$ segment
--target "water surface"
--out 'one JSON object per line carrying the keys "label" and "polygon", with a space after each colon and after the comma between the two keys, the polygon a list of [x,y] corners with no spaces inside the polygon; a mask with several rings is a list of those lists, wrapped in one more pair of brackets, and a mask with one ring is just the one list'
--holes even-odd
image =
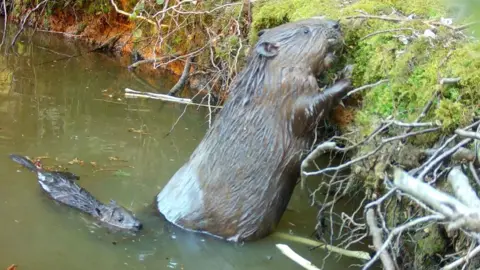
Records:
{"label": "water surface", "polygon": [[[22,270],[72,269],[302,269],[275,248],[276,243],[286,243],[308,260],[320,266],[326,253],[320,250],[309,251],[309,247],[270,237],[257,242],[240,245],[228,243],[202,235],[181,231],[166,223],[152,208],[153,199],[174,173],[188,158],[205,133],[208,126],[207,109],[157,101],[133,99],[125,100],[121,94],[126,87],[138,90],[153,90],[145,84],[147,77],[142,80],[127,70],[117,59],[97,53],[86,53],[86,49],[77,42],[49,34],[38,33],[31,38],[24,36],[7,55],[3,47],[0,56],[0,215],[2,223],[0,233],[1,250],[0,257],[0,268],[15,264]],[[134,211],[144,223],[146,229],[137,236],[126,236],[98,227],[88,216],[54,202],[42,193],[34,175],[19,167],[8,158],[8,153],[17,153],[32,157],[45,156],[44,165],[62,165],[81,177],[80,184],[103,202],[113,199]],[[279,231],[309,237],[315,224],[316,209],[308,207],[306,195],[297,189],[292,199],[290,205],[281,222]],[[345,258],[338,260],[333,256],[325,263],[325,269],[345,269],[358,261]],[[166,92],[175,82],[169,76],[147,79],[160,92]],[[84,164],[68,164],[76,159]],[[143,130],[147,135],[130,131],[133,130]],[[65,56],[83,55],[66,59]],[[166,136],[174,125],[172,133]]]}

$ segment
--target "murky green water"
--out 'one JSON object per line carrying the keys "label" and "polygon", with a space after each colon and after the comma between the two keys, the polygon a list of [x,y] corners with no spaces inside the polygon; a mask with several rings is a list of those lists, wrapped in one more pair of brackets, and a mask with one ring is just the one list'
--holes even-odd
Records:
{"label": "murky green water", "polygon": [[[55,62],[53,60],[86,51],[76,42],[48,34],[36,33],[31,44],[25,36],[15,47],[15,54],[0,53],[0,237],[0,269],[16,263],[21,270],[28,269],[181,269],[302,269],[275,248],[276,243],[286,243],[300,254],[320,266],[325,252],[271,237],[260,241],[243,245],[236,245],[173,228],[160,218],[151,207],[154,196],[189,156],[204,135],[207,127],[207,111],[189,107],[178,121],[185,109],[183,105],[144,100],[126,100],[108,96],[115,92],[121,93],[125,87],[140,90],[150,90],[116,60],[104,55],[94,53]],[[133,210],[144,223],[145,229],[139,236],[127,237],[97,227],[89,217],[52,201],[41,192],[34,174],[21,169],[7,157],[10,152],[32,156],[50,156],[44,160],[45,165],[61,164],[81,177],[80,184],[102,201],[113,199]],[[297,191],[291,201],[290,208],[303,211],[287,211],[278,230],[308,237],[312,231],[316,209],[307,207],[307,201],[303,193]],[[332,257],[326,261],[325,269],[344,269],[360,261],[344,258],[338,260]],[[160,92],[168,90],[174,82],[167,78],[153,78]],[[129,132],[131,128],[145,130],[148,134]],[[83,165],[67,163],[76,158],[83,161]],[[175,123],[175,128],[170,136],[165,136]],[[111,161],[112,156],[126,161]]]}

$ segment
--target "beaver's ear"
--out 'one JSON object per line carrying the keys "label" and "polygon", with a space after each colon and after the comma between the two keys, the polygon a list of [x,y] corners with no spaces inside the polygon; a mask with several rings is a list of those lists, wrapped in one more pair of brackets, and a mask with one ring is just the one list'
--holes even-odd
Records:
{"label": "beaver's ear", "polygon": [[265,57],[272,57],[277,56],[279,47],[278,44],[269,42],[262,42],[256,46],[256,52],[261,55]]}
{"label": "beaver's ear", "polygon": [[102,216],[101,212],[99,208],[95,208],[96,213],[100,216]]}
{"label": "beaver's ear", "polygon": [[257,37],[259,37],[263,35],[268,29],[261,29],[263,30],[259,30],[257,34]]}

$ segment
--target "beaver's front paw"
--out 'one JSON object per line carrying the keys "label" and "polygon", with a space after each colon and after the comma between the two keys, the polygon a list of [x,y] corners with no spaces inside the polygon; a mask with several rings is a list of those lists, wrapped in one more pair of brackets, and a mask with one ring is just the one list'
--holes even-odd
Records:
{"label": "beaver's front paw", "polygon": [[327,54],[324,59],[324,61],[323,63],[325,68],[327,69],[331,68],[334,63],[337,59],[337,57],[333,54],[335,53],[327,53]]}

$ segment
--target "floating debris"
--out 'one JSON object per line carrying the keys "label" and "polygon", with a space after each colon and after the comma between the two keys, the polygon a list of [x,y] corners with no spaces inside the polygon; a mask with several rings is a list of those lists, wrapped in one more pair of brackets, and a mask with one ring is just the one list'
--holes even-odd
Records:
{"label": "floating debris", "polygon": [[128,131],[130,132],[137,133],[143,135],[147,135],[151,134],[140,129],[129,128]]}
{"label": "floating debris", "polygon": [[68,162],[68,164],[72,165],[74,164],[78,164],[82,166],[84,165],[84,161],[80,160],[79,159],[75,157],[73,160]]}
{"label": "floating debris", "polygon": [[116,161],[129,162],[126,160],[118,158],[120,157],[115,156],[112,156],[108,158],[110,161]]}

